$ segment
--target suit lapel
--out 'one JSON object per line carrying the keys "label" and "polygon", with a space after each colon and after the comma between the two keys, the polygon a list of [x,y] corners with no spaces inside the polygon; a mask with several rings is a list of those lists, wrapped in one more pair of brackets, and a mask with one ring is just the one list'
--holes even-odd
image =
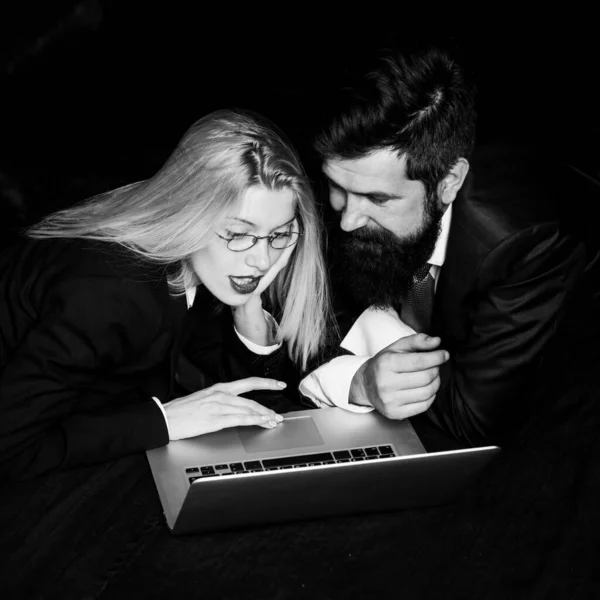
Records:
{"label": "suit lapel", "polygon": [[475,236],[473,228],[469,226],[469,220],[468,216],[469,204],[467,198],[463,197],[458,199],[454,207],[445,261],[441,270],[436,291],[432,321],[432,332],[436,335],[461,340],[465,338],[468,332],[468,301],[469,293],[475,288],[480,265],[487,252],[487,248],[480,239]]}
{"label": "suit lapel", "polygon": [[185,294],[173,299],[173,309],[174,325],[176,334],[169,358],[169,398],[172,398],[175,387],[178,361],[180,355],[185,344],[188,340],[194,327],[196,316],[193,306],[189,310],[187,307],[187,299]]}

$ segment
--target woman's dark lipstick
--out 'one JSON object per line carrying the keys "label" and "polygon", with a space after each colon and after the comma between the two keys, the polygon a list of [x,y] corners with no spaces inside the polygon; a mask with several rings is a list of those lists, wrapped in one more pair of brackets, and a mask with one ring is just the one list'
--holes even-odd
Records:
{"label": "woman's dark lipstick", "polygon": [[243,294],[250,294],[255,291],[259,284],[261,277],[241,277],[229,276],[231,286],[236,293]]}

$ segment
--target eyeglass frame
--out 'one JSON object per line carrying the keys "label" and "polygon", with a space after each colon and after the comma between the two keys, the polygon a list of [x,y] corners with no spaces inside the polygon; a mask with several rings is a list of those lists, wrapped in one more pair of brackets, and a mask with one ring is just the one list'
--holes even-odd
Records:
{"label": "eyeglass frame", "polygon": [[[276,248],[272,246],[272,240],[273,240],[282,235],[297,234],[298,238],[303,236],[305,232],[299,231],[295,232],[290,232],[286,234],[282,233],[273,234],[265,236],[257,236],[250,234],[237,234],[236,237],[228,238],[223,236],[216,232],[215,233],[217,236],[227,242],[227,249],[233,252],[243,252],[251,249],[257,244],[259,240],[268,239],[268,246],[275,250],[283,250],[288,248],[297,243],[298,239],[297,239],[292,243],[282,248]],[[240,250],[235,250],[229,247],[229,243],[234,240],[243,237],[254,238],[253,243],[247,248]]]}

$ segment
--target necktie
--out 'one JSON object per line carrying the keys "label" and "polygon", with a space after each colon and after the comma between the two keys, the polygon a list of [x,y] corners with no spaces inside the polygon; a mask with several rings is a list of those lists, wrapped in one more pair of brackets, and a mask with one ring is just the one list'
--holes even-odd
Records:
{"label": "necktie", "polygon": [[413,328],[416,332],[429,333],[430,330],[434,296],[434,280],[430,273],[431,264],[427,263],[420,268],[416,272],[411,286],[407,292],[402,303],[401,316],[402,321]]}

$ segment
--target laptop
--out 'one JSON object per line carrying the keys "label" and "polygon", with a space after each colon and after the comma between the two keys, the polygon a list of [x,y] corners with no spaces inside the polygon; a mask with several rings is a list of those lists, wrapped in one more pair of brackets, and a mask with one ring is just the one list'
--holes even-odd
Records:
{"label": "laptop", "polygon": [[257,426],[232,428],[180,441],[148,451],[147,456],[169,528],[174,535],[229,529],[251,525],[443,504],[452,500],[482,471],[500,450],[497,445],[444,452],[427,453],[409,422],[389,420],[375,411],[359,414],[336,408],[322,408],[290,412],[276,428],[268,430]]}

